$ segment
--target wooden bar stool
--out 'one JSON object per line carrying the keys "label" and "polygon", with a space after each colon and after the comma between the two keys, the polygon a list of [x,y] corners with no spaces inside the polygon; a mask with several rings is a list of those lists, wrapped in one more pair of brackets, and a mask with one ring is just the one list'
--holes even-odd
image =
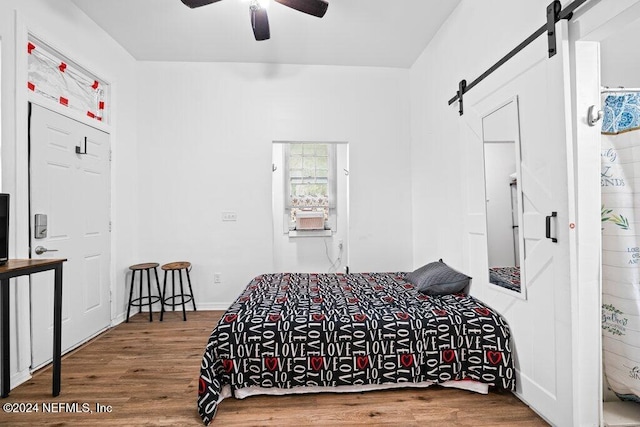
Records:
{"label": "wooden bar stool", "polygon": [[[163,292],[162,294],[164,299],[161,314],[160,320],[163,320],[164,308],[165,305],[172,306],[174,312],[177,305],[182,305],[183,316],[183,320],[186,321],[186,311],[185,307],[187,302],[191,301],[193,305],[193,310],[196,311],[196,307],[191,284],[189,273],[191,266],[190,262],[173,262],[162,265],[162,270],[164,270]],[[167,274],[170,270],[171,274],[172,282],[172,296],[166,297]],[[189,294],[185,294],[183,283],[182,273],[183,269],[185,271],[189,288]],[[178,272],[180,283],[180,294],[175,294],[175,273]]]}
{"label": "wooden bar stool", "polygon": [[[130,266],[129,268],[132,272],[131,283],[127,313],[126,322],[129,321],[130,310],[132,305],[140,308],[139,312],[141,312],[143,306],[148,305],[149,309],[149,315],[150,321],[153,321],[152,314],[152,303],[160,302],[162,307],[164,305],[157,272],[158,263],[143,263]],[[156,285],[158,292],[157,296],[151,294],[151,278],[150,271],[154,271],[156,281]],[[134,280],[135,280],[136,272],[139,272],[139,295],[137,298],[133,298]],[[143,278],[145,270],[147,274],[147,297],[143,296]]]}

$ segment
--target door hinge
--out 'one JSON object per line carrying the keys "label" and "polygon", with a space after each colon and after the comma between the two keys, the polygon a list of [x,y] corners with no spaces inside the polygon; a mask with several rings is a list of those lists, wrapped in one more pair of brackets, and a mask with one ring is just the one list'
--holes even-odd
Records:
{"label": "door hinge", "polygon": [[112,230],[112,221],[109,221],[109,225],[108,229],[110,233]]}
{"label": "door hinge", "polygon": [[112,151],[110,148],[109,153],[109,162],[113,161],[112,160]]}

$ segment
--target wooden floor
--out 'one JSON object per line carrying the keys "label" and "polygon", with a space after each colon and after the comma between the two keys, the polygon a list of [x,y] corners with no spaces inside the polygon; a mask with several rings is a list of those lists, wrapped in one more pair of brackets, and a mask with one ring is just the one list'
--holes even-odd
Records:
{"label": "wooden floor", "polygon": [[[209,335],[222,312],[188,312],[188,321],[184,323],[178,313],[169,313],[164,322],[148,323],[148,317],[140,314],[110,330],[62,359],[62,392],[56,399],[51,396],[51,368],[46,368],[34,374],[32,379],[12,390],[9,397],[0,401],[4,406],[8,403],[23,404],[10,406],[23,408],[38,403],[39,413],[0,413],[0,425],[21,426],[43,425],[194,426],[202,425],[196,406],[197,383],[202,353]],[[222,402],[211,426],[299,426],[303,425],[330,426],[360,425],[375,426],[548,426],[543,420],[510,393],[496,391],[486,395],[434,386],[430,388],[344,394],[323,393],[310,395],[273,397],[259,396],[242,400],[228,399]],[[77,402],[77,410],[91,412],[66,412],[74,407]],[[106,412],[97,412],[99,404]]]}

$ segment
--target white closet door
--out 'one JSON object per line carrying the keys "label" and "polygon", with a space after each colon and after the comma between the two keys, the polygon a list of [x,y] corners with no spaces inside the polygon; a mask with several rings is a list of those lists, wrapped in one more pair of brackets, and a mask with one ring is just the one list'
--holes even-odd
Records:
{"label": "white closet door", "polygon": [[[566,22],[562,21],[557,24],[558,53],[548,59],[546,37],[540,37],[500,69],[465,95],[465,113],[461,120],[461,126],[469,145],[467,161],[470,170],[478,175],[469,178],[469,238],[471,258],[478,257],[471,265],[474,281],[472,292],[504,315],[511,327],[517,372],[517,395],[553,425],[573,425],[572,327],[569,252],[569,200],[567,154],[571,141],[569,75]],[[522,190],[523,222],[520,229],[524,242],[523,284],[526,288],[526,299],[488,283],[486,220],[484,201],[477,193],[484,194],[481,177],[482,161],[482,117],[516,96],[518,101],[521,148],[521,175],[518,183]],[[546,236],[547,217],[557,212],[549,221],[551,226],[550,235],[556,242]]]}
{"label": "white closet door", "polygon": [[[34,104],[30,119],[30,191],[31,257],[35,259],[50,258],[68,258],[63,267],[63,317],[62,346],[63,352],[78,345],[110,325],[110,283],[109,279],[110,241],[109,231],[110,203],[109,135],[96,129]],[[32,368],[36,368],[52,360],[52,307],[53,290],[51,278],[46,274],[31,275],[31,308]],[[46,237],[39,239],[34,226],[34,217],[37,213],[47,215]],[[36,247],[46,248],[51,251],[37,254]],[[76,147],[80,147],[81,154],[76,153]]]}

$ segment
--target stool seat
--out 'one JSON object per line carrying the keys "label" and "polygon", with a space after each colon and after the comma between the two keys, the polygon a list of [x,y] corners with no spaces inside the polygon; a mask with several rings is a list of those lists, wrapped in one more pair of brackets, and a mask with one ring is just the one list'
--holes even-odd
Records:
{"label": "stool seat", "polygon": [[191,262],[181,261],[179,262],[173,262],[162,265],[162,270],[167,271],[176,270],[187,269],[191,267]]}
{"label": "stool seat", "polygon": [[[139,312],[141,312],[143,306],[148,306],[149,310],[149,320],[153,322],[152,311],[152,305],[158,302],[161,304],[161,321],[164,304],[164,298],[160,286],[157,271],[158,263],[141,263],[139,264],[131,265],[129,268],[132,272],[129,300],[127,311],[126,322],[129,321],[130,310],[132,306],[139,307]],[[137,298],[133,298],[133,292],[136,272],[139,272],[139,294]],[[156,282],[156,287],[158,291],[158,295],[152,295],[151,290],[151,270],[153,270]],[[143,296],[143,278],[145,270],[147,277],[147,295]]]}
{"label": "stool seat", "polygon": [[143,263],[139,264],[133,265],[128,268],[131,270],[145,270],[153,268],[156,268],[160,265],[157,263]]}
{"label": "stool seat", "polygon": [[[196,306],[190,279],[189,271],[191,270],[191,263],[186,261],[166,263],[160,267],[164,270],[163,291],[162,289],[163,303],[160,318],[162,321],[166,305],[167,306],[171,306],[174,312],[176,306],[182,306],[183,316],[183,320],[186,321],[186,309],[185,307],[188,302],[191,302],[193,306],[193,310],[196,311]],[[172,296],[167,296],[167,278],[169,271],[171,274],[171,284]],[[183,283],[183,269],[186,275],[188,286],[188,294],[185,290]],[[180,289],[179,293],[176,293],[176,280],[175,276],[178,273]]]}

